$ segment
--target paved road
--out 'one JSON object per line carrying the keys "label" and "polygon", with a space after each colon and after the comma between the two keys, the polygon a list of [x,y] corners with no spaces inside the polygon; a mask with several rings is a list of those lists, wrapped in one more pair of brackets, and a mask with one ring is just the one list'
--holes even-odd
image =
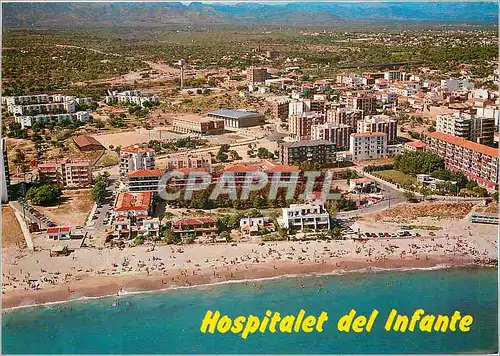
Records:
{"label": "paved road", "polygon": [[26,209],[23,209],[23,208],[22,204],[18,201],[11,201],[10,204],[14,209],[20,213],[24,220],[24,218],[25,218],[30,221],[36,223],[38,223],[41,229],[46,229],[48,226],[45,222],[40,219],[36,217]]}
{"label": "paved road", "polygon": [[100,207],[97,208],[98,213],[97,214],[97,219],[92,219],[92,225],[88,228],[89,232],[96,230],[100,232],[107,230],[107,226],[104,225],[104,221],[106,217],[106,213],[112,209],[114,202],[114,198],[112,195],[115,190],[116,192],[116,183],[118,182],[117,177],[108,177],[108,185],[106,189],[106,196],[105,201],[102,202]]}

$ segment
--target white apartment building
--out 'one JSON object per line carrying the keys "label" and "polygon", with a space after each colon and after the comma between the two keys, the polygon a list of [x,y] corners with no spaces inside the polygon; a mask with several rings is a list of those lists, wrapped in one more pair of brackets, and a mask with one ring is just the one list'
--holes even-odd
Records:
{"label": "white apartment building", "polygon": [[154,169],[155,165],[155,153],[153,149],[146,146],[146,144],[138,144],[122,148],[120,152],[120,175],[126,175],[127,173],[139,170],[150,170]]}
{"label": "white apartment building", "polygon": [[470,127],[471,115],[463,113],[458,114],[446,115],[438,115],[436,118],[436,131],[449,135],[466,139],[469,139],[470,135]]}
{"label": "white apartment building", "polygon": [[85,111],[80,111],[73,114],[41,114],[30,116],[16,116],[15,119],[16,122],[21,124],[22,130],[28,127],[32,127],[34,123],[39,122],[50,122],[57,121],[59,122],[65,120],[77,120],[81,122],[87,122],[89,119],[89,113]]}
{"label": "white apartment building", "polygon": [[369,132],[365,133],[355,133],[351,134],[350,139],[350,144],[349,149],[353,160],[357,161],[382,158],[387,157],[387,134],[380,132]]}
{"label": "white apartment building", "polygon": [[388,90],[386,91],[379,92],[381,93],[377,95],[381,102],[384,104],[396,103],[397,101],[397,92]]}
{"label": "white apartment building", "polygon": [[130,172],[125,174],[124,182],[129,192],[143,192],[148,191],[157,192],[159,187],[160,180],[163,175],[163,172],[158,170],[146,170],[143,169],[139,170]]}
{"label": "white apartment building", "polygon": [[312,230],[323,229],[330,229],[330,215],[322,203],[310,203],[308,204],[292,204],[287,208],[283,208],[283,226],[288,229],[295,230],[314,229]]}
{"label": "white apartment building", "polygon": [[146,102],[150,102],[154,103],[159,101],[159,97],[155,96],[145,96],[140,94],[142,93],[138,90],[134,90],[124,91],[119,93],[115,91],[109,91],[108,89],[108,94],[105,98],[105,102],[108,104],[117,103],[131,103],[135,105],[143,107]]}
{"label": "white apartment building", "polygon": [[46,103],[23,105],[8,105],[8,112],[15,115],[33,115],[55,111],[63,111],[67,113],[74,113],[76,110],[76,100],[70,100],[72,101],[62,102]]}
{"label": "white apartment building", "polygon": [[384,72],[384,79],[388,81],[394,81],[401,80],[402,76],[402,73],[399,71],[386,71],[388,72]]}
{"label": "white apartment building", "polygon": [[450,78],[452,79],[445,79],[441,80],[441,89],[448,91],[468,90],[472,90],[475,86],[473,82],[471,82],[467,79],[456,79]]}
{"label": "white apartment building", "polygon": [[475,89],[470,93],[469,98],[482,99],[489,99],[489,93],[488,89],[481,89],[477,88],[479,89]]}
{"label": "white apartment building", "polygon": [[75,98],[74,96],[70,96],[59,94],[55,94],[51,95],[47,94],[36,94],[38,95],[14,96],[6,96],[1,98],[2,105],[25,105],[38,104],[57,103],[61,103],[70,101],[75,100],[75,102],[79,104],[92,102],[92,98],[90,97]]}
{"label": "white apartment building", "polygon": [[483,144],[490,144],[493,142],[493,138],[495,126],[495,119],[490,117],[484,117],[474,116],[464,113],[448,115],[438,115],[436,118],[436,131],[449,135],[462,138],[468,140]]}

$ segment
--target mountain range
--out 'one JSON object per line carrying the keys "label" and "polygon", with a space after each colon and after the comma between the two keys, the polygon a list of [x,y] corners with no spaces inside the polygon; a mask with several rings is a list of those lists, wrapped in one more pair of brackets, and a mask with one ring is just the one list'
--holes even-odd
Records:
{"label": "mountain range", "polygon": [[177,25],[188,26],[246,26],[253,25],[289,27],[334,27],[348,24],[423,23],[450,24],[496,24],[498,20],[498,4],[494,2],[360,2],[297,2],[279,3],[245,2],[239,3],[207,2],[192,2],[188,4],[179,2],[113,2],[109,3],[79,2],[49,3],[45,2],[15,3],[2,3],[2,19],[4,28],[58,28],[121,27],[156,27]]}

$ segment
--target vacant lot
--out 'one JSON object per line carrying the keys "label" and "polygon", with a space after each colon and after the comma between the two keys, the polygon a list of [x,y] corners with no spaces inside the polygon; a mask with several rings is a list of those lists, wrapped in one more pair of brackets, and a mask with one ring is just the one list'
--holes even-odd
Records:
{"label": "vacant lot", "polygon": [[68,225],[70,226],[85,225],[86,219],[93,205],[90,195],[90,189],[85,189],[83,190],[63,190],[62,203],[54,207],[36,207],[39,211],[48,217],[58,225]]}
{"label": "vacant lot", "polygon": [[380,213],[371,214],[371,216],[375,221],[388,220],[403,220],[410,221],[419,218],[427,217],[441,219],[463,219],[471,210],[473,205],[470,203],[421,203],[415,204],[407,203],[403,203]]}
{"label": "vacant lot", "polygon": [[17,219],[16,218],[13,209],[7,205],[2,207],[2,248],[18,247],[22,248],[26,246],[25,240],[21,229]]}
{"label": "vacant lot", "polygon": [[412,177],[402,172],[395,170],[386,170],[382,171],[379,171],[371,173],[389,182],[396,184],[400,184],[405,181],[409,179],[412,179]]}
{"label": "vacant lot", "polygon": [[162,128],[156,128],[152,130],[141,129],[137,129],[133,131],[128,131],[119,133],[115,133],[100,135],[93,135],[94,138],[107,148],[110,146],[116,147],[121,145],[122,147],[147,142],[151,140],[162,140],[177,139],[182,137],[186,137],[187,135],[173,133],[166,130]]}

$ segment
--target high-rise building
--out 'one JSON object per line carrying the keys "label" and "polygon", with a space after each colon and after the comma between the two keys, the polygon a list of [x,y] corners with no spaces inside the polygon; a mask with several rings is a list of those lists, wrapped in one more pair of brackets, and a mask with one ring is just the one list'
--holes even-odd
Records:
{"label": "high-rise building", "polygon": [[146,146],[146,144],[138,144],[130,146],[124,147],[120,150],[120,174],[125,175],[126,173],[138,170],[150,170],[154,169],[155,165],[155,153],[153,149]]}
{"label": "high-rise building", "polygon": [[0,140],[1,149],[2,153],[0,157],[1,163],[0,171],[1,176],[0,179],[2,187],[1,188],[1,202],[8,202],[9,200],[10,176],[7,153],[6,141],[5,137]]}
{"label": "high-rise building", "polygon": [[268,80],[268,75],[267,68],[250,66],[247,70],[247,82],[250,84],[264,83],[267,78]]}
{"label": "high-rise building", "polygon": [[298,165],[305,162],[316,163],[322,165],[332,163],[335,161],[335,144],[325,140],[312,140],[308,141],[300,141],[289,143],[283,143],[279,145],[280,158],[281,164],[288,165]]}
{"label": "high-rise building", "polygon": [[397,121],[386,115],[376,115],[372,116],[365,116],[365,118],[357,122],[357,133],[373,133],[377,132],[386,133],[388,143],[392,143],[396,141],[397,137]]}
{"label": "high-rise building", "polygon": [[288,120],[289,114],[289,103],[288,99],[283,101],[275,102],[273,106],[273,114],[274,118],[284,121]]}
{"label": "high-rise building", "polygon": [[352,132],[352,128],[350,125],[338,124],[331,122],[326,123],[312,126],[311,129],[311,140],[324,140],[329,141],[335,144],[336,150],[345,150],[349,149],[350,135]]}
{"label": "high-rise building", "polygon": [[436,118],[436,131],[449,135],[461,138],[483,144],[490,145],[493,143],[494,130],[495,126],[495,119],[490,117],[475,117],[471,115],[463,113],[458,114],[448,115],[438,115]]}
{"label": "high-rise building", "polygon": [[387,134],[380,132],[369,132],[365,133],[355,133],[351,134],[350,139],[350,152],[354,161],[359,161],[364,160],[384,158],[387,157]]}
{"label": "high-rise building", "polygon": [[498,177],[498,149],[493,148],[470,141],[462,138],[456,137],[439,132],[432,132],[427,137],[427,144],[426,149],[436,153],[444,159],[445,167],[452,171],[460,171],[469,179],[474,181],[483,186],[493,189],[498,185],[499,178]]}
{"label": "high-rise building", "polygon": [[290,116],[289,120],[289,133],[291,138],[298,140],[311,140],[311,130],[312,126],[322,124],[326,122],[326,117],[324,114],[315,112],[306,112],[304,113]]}
{"label": "high-rise building", "polygon": [[358,94],[353,94],[343,97],[343,99],[346,103],[346,108],[354,110],[360,110],[363,116],[370,115],[374,114],[376,111],[377,103],[375,95],[366,93],[356,93]]}

